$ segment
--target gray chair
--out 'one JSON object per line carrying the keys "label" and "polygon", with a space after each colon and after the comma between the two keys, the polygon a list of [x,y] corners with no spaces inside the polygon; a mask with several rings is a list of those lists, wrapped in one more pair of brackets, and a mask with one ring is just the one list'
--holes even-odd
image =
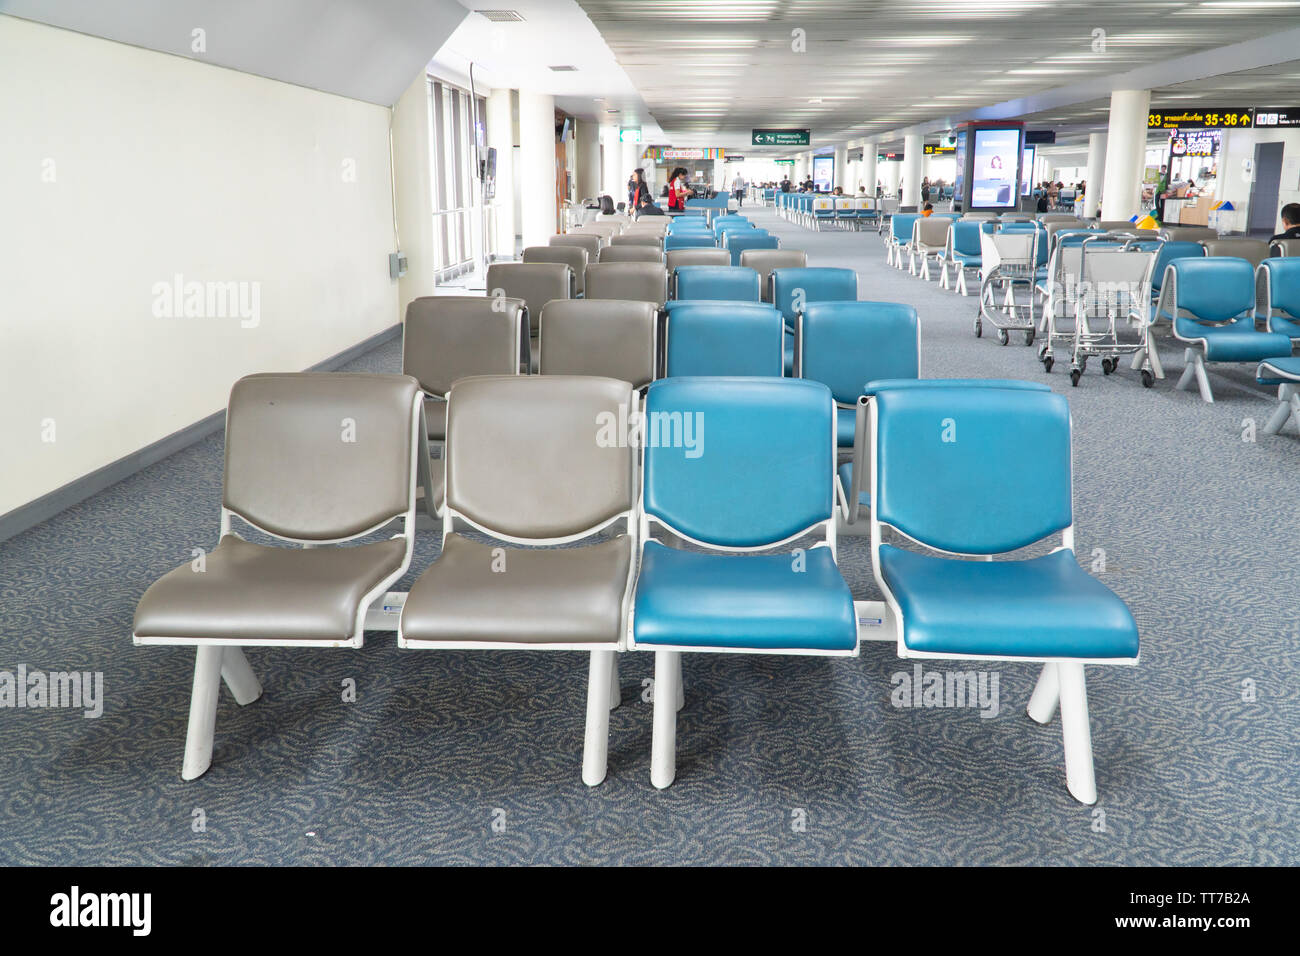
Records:
{"label": "gray chair", "polygon": [[1300,256],[1300,239],[1288,239],[1286,240],[1279,240],[1272,243],[1270,251],[1273,256],[1282,257],[1289,257]]}
{"label": "gray chair", "polygon": [[567,234],[550,236],[548,240],[548,246],[576,246],[585,249],[588,255],[588,261],[595,261],[602,246],[607,244],[599,234],[572,232]]}
{"label": "gray chair", "polygon": [[618,299],[653,302],[659,309],[663,307],[667,298],[667,271],[664,266],[654,263],[622,262],[588,264],[586,278],[586,297],[590,299]]}
{"label": "gray chair", "polygon": [[612,245],[602,248],[598,262],[645,262],[663,264],[665,255],[656,247],[647,245]]}
{"label": "gray chair", "polygon": [[648,302],[605,299],[552,301],[544,308],[541,320],[539,371],[543,375],[586,375],[606,377],[626,381],[639,391],[655,379],[657,322],[655,306]]}
{"label": "gray chair", "polygon": [[1204,247],[1206,257],[1233,257],[1245,259],[1251,263],[1252,268],[1257,268],[1264,259],[1269,257],[1270,252],[1268,240],[1244,238],[1229,238],[1226,239],[1201,240],[1200,244]]}
{"label": "gray chair", "polygon": [[[616,432],[636,402],[630,383],[604,378],[569,376],[467,378],[456,383],[449,398],[446,502],[441,553],[411,588],[400,617],[398,643],[403,649],[574,650],[590,653],[582,779],[588,785],[600,784],[606,773],[609,710],[619,702],[616,653],[623,649],[632,582],[636,536],[634,442]],[[457,519],[496,541],[475,540],[453,531]],[[598,534],[621,527],[626,532],[592,542]]]}
{"label": "gray chair", "polygon": [[741,251],[740,265],[754,269],[759,275],[762,301],[772,302],[771,275],[773,270],[784,268],[807,268],[807,255],[805,251],[790,249],[768,250],[753,249]]}
{"label": "gray chair", "polygon": [[[414,543],[421,395],[418,383],[410,376],[356,373],[275,373],[248,375],[234,384],[228,404],[219,542],[215,549],[163,576],[146,590],[136,609],[132,638],[136,645],[194,645],[196,654],[182,779],[195,780],[211,765],[218,697],[223,679],[239,705],[250,704],[263,692],[240,647],[246,646],[315,647],[361,647],[366,628],[383,628],[383,622],[367,622],[368,611],[409,568]],[[236,517],[273,538],[302,547],[279,547],[247,541],[231,528]],[[400,534],[347,548],[337,546],[400,522]]]}
{"label": "gray chair", "polygon": [[569,234],[588,234],[600,236],[603,243],[608,244],[613,237],[622,233],[623,229],[621,225],[613,222],[597,222],[584,225]]}
{"label": "gray chair", "polygon": [[506,262],[490,264],[487,271],[486,286],[488,298],[516,298],[524,300],[528,311],[531,337],[535,346],[540,311],[546,303],[554,299],[569,299],[575,296],[577,281],[569,266],[559,263],[523,263]]}
{"label": "gray chair", "polygon": [[1103,231],[1135,231],[1134,223],[1126,220],[1100,220],[1096,222],[1096,227]]}
{"label": "gray chair", "polygon": [[544,246],[531,246],[523,249],[522,258],[523,263],[562,263],[569,266],[573,271],[575,279],[575,295],[580,296],[584,294],[584,279],[586,266],[589,261],[588,250],[581,246],[570,244],[559,244]]}
{"label": "gray chair", "polygon": [[1217,240],[1218,236],[1217,231],[1208,227],[1196,226],[1178,226],[1166,226],[1159,231],[1160,237],[1168,241],[1182,241],[1199,242],[1203,240]]}
{"label": "gray chair", "polygon": [[650,247],[661,250],[663,246],[663,237],[655,234],[640,232],[634,232],[613,236],[610,241],[611,246],[627,246]]}
{"label": "gray chair", "polygon": [[681,266],[690,265],[708,265],[731,266],[731,256],[729,250],[716,248],[686,248],[671,250],[666,253],[667,270],[671,273]]}

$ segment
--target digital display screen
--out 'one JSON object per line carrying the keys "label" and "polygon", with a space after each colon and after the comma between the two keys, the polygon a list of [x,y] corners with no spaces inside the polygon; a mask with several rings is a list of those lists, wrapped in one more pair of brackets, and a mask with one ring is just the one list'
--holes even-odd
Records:
{"label": "digital display screen", "polygon": [[978,129],[973,131],[973,158],[970,207],[974,209],[1009,209],[1017,205],[1017,198],[1022,130],[1016,128]]}
{"label": "digital display screen", "polygon": [[963,202],[965,160],[968,134],[964,129],[956,134],[956,150],[955,159],[956,171],[954,179],[953,196],[953,203],[959,205]]}
{"label": "digital display screen", "polygon": [[1032,182],[1036,148],[1033,146],[1026,146],[1023,151],[1021,194],[1022,197],[1027,197],[1031,194],[1033,186]]}
{"label": "digital display screen", "polygon": [[813,178],[815,190],[821,192],[829,192],[833,189],[834,179],[834,156],[814,156],[813,161]]}

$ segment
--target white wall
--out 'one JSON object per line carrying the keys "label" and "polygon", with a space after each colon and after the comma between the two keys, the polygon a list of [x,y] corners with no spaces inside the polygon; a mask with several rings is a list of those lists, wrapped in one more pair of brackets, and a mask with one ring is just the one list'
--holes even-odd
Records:
{"label": "white wall", "polygon": [[[0,15],[0,130],[0,179],[5,191],[4,229],[0,229],[0,440],[7,466],[0,473],[1,514],[224,408],[232,382],[247,372],[306,368],[399,321],[397,286],[388,276],[386,256],[393,248],[387,109],[344,98]],[[156,283],[171,283],[178,273],[187,281],[245,283],[260,294],[258,322],[247,329],[239,317],[155,317]]]}
{"label": "white wall", "polygon": [[1286,162],[1300,158],[1300,130],[1259,128],[1250,130],[1232,130],[1224,134],[1218,161],[1218,175],[1216,183],[1216,199],[1226,199],[1232,202],[1235,210],[1228,221],[1231,227],[1240,231],[1247,224],[1251,182],[1243,176],[1242,159],[1249,159],[1253,162],[1256,142],[1284,142],[1282,184],[1279,190],[1277,208],[1274,212],[1276,230],[1281,231],[1281,219],[1277,215],[1282,205],[1293,202],[1300,202],[1300,190],[1287,189]]}
{"label": "white wall", "polygon": [[395,105],[393,117],[393,146],[397,220],[400,239],[408,261],[407,274],[399,280],[399,315],[404,316],[408,305],[415,298],[434,294],[437,248],[433,225],[434,200],[432,179],[430,90],[428,76],[422,70]]}

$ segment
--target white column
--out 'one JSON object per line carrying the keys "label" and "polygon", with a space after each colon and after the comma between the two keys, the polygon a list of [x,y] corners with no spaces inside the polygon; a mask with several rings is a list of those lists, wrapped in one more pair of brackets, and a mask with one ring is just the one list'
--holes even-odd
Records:
{"label": "white column", "polygon": [[866,190],[867,195],[874,197],[876,193],[877,169],[877,146],[875,142],[868,142],[863,145],[863,158],[861,166],[860,178]]}
{"label": "white column", "polygon": [[427,77],[422,70],[395,105],[393,120],[394,193],[397,223],[403,251],[408,261],[407,273],[397,281],[399,293],[399,318],[404,316],[407,305],[415,298],[433,294],[438,242],[434,232],[435,197],[432,191],[430,145],[430,90]]}
{"label": "white column", "polygon": [[896,198],[901,175],[902,162],[887,160],[884,164],[881,176],[885,197],[890,198]]}
{"label": "white column", "polygon": [[641,143],[623,143],[620,176],[615,185],[617,191],[610,193],[615,203],[627,201],[627,183],[635,168],[642,166],[641,158],[644,148]]}
{"label": "white column", "polygon": [[730,185],[727,173],[726,165],[724,159],[715,159],[713,165],[713,171],[712,176],[714,189],[720,192],[729,191]]}
{"label": "white column", "polygon": [[833,155],[834,161],[834,181],[831,187],[840,186],[845,194],[852,195],[856,190],[856,186],[851,182],[848,158],[847,145],[836,145]]}
{"label": "white column", "polygon": [[1141,181],[1144,167],[1150,90],[1118,90],[1111,93],[1104,179],[1102,186],[1102,218],[1108,220],[1126,220],[1139,211]]}
{"label": "white column", "polygon": [[920,188],[923,175],[924,151],[924,140],[921,134],[910,134],[905,137],[904,148],[904,155],[901,172],[904,192],[901,205],[920,207]]}
{"label": "white column", "polygon": [[1099,211],[1099,202],[1102,191],[1103,179],[1107,150],[1107,133],[1090,133],[1089,138],[1085,180],[1086,188],[1083,208],[1079,214],[1086,218],[1097,218]]}
{"label": "white column", "polygon": [[793,180],[796,187],[808,178],[809,164],[808,154],[800,153],[795,156],[795,162]]}
{"label": "white column", "polygon": [[521,90],[519,94],[519,127],[520,149],[519,178],[522,192],[521,215],[521,232],[524,246],[546,245],[548,240],[557,230],[556,179],[554,96]]}
{"label": "white column", "polygon": [[622,145],[619,141],[619,129],[606,127],[602,132],[603,152],[602,172],[599,193],[614,196],[616,192],[615,187],[619,179],[619,175],[622,164]]}
{"label": "white column", "polygon": [[496,171],[494,208],[495,212],[495,241],[488,253],[508,257],[514,256],[517,229],[514,212],[514,143],[512,109],[512,91],[507,88],[493,90],[487,100],[486,117],[488,146],[496,150]]}
{"label": "white column", "polygon": [[576,124],[574,149],[576,149],[575,171],[576,200],[581,200],[598,196],[600,192],[600,154],[599,129],[596,123],[579,119]]}

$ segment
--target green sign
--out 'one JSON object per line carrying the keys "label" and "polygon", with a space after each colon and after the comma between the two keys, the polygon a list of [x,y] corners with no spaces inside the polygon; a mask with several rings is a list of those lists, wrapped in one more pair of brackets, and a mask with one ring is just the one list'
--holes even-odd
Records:
{"label": "green sign", "polygon": [[752,145],[761,146],[806,146],[810,144],[810,129],[752,129]]}
{"label": "green sign", "polygon": [[641,127],[629,128],[620,128],[620,142],[627,143],[641,143]]}
{"label": "green sign", "polygon": [[793,167],[795,164],[795,160],[791,159],[780,159],[773,162],[778,165],[784,165]]}

